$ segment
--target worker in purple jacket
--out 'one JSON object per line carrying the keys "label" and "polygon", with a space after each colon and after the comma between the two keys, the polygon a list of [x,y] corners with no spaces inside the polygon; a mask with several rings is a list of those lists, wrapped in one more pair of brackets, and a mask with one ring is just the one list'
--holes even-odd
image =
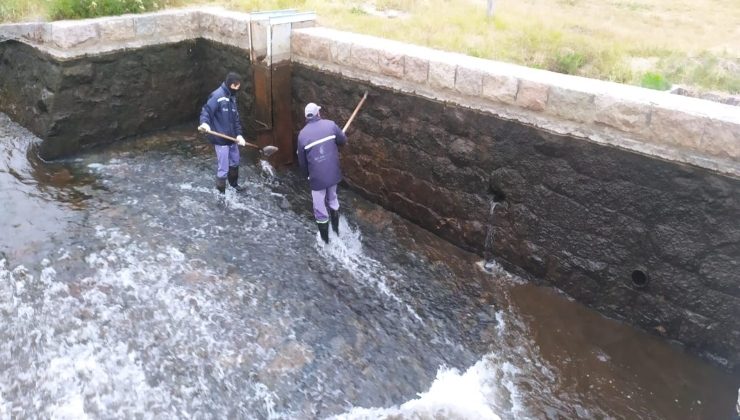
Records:
{"label": "worker in purple jacket", "polygon": [[305,106],[306,126],[299,132],[297,151],[299,164],[304,174],[309,179],[313,202],[313,211],[321,238],[324,242],[329,243],[329,221],[331,221],[332,229],[338,235],[339,215],[339,202],[337,196],[337,184],[343,179],[340,167],[338,146],[346,143],[347,139],[345,134],[334,121],[321,119],[320,112],[321,107],[312,102]]}
{"label": "worker in purple jacket", "polygon": [[230,72],[223,83],[209,95],[208,99],[201,111],[198,130],[202,132],[214,131],[237,139],[237,143],[210,134],[206,135],[210,143],[214,145],[217,159],[216,187],[221,194],[225,193],[227,178],[230,185],[239,192],[245,191],[245,187],[238,185],[240,155],[238,146],[245,146],[246,142],[242,135],[242,127],[238,111],[237,94],[241,85],[241,78],[238,74]]}

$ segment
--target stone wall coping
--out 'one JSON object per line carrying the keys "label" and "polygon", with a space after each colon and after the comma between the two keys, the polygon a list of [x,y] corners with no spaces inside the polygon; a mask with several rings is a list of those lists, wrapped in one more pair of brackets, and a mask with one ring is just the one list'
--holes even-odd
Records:
{"label": "stone wall coping", "polygon": [[502,62],[464,55],[372,36],[342,31],[324,27],[312,27],[314,28],[297,29],[296,32],[337,42],[348,43],[441,63],[475,69],[492,74],[506,74],[531,81],[550,85],[585,93],[609,94],[613,96],[645,103],[655,103],[665,107],[685,110],[692,109],[699,115],[705,114],[704,108],[713,107],[713,113],[726,112],[736,107],[711,101],[642,88],[635,86],[569,75]]}
{"label": "stone wall coping", "polygon": [[[264,13],[254,14],[232,11],[216,6],[200,6],[177,9],[170,9],[149,13],[124,15],[81,20],[65,20],[50,22],[29,22],[0,25],[0,41],[4,39],[14,39],[28,43],[60,60],[69,59],[124,49],[180,41],[188,39],[203,38],[246,50],[250,50],[249,25],[254,22],[261,22],[254,25],[252,46],[258,51],[265,52],[267,39],[264,22],[267,17]],[[292,28],[313,26],[313,21],[306,21],[304,13],[303,19],[299,18],[294,22],[289,22]]]}
{"label": "stone wall coping", "polygon": [[513,64],[464,55],[367,35],[346,32],[324,27],[303,28],[295,31],[344,43],[350,43],[385,51],[477,70],[495,75],[507,75],[577,92],[604,95],[610,95],[614,97],[639,103],[657,105],[663,108],[686,112],[696,115],[713,116],[724,119],[728,118],[740,122],[740,107],[707,100],[648,89],[636,86],[564,74]]}
{"label": "stone wall coping", "polygon": [[398,90],[489,112],[562,134],[568,134],[654,156],[704,167],[735,176],[740,176],[740,107],[633,86],[563,74],[423,47],[366,35],[351,33],[323,27],[294,29],[292,36],[292,59],[296,62]]}
{"label": "stone wall coping", "polygon": [[245,49],[249,49],[248,26],[250,19],[250,13],[236,12],[213,6],[205,6],[176,9],[169,9],[152,13],[134,14],[79,20],[64,20],[49,22],[30,22],[6,24],[0,25],[0,39],[14,39],[34,45],[60,59],[68,59],[123,49],[172,42],[201,37]]}

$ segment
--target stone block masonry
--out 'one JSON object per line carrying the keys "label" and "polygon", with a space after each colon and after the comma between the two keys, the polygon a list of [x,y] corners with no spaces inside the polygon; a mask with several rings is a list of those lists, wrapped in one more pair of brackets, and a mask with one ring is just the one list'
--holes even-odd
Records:
{"label": "stone block masonry", "polygon": [[[199,111],[208,94],[219,85],[227,71],[240,68],[247,75],[250,65],[248,57],[237,48],[202,39],[142,47],[132,50],[121,50],[60,60],[29,45],[15,41],[0,42],[0,63],[4,70],[0,76],[0,109],[43,139],[39,151],[42,157],[49,159],[71,155],[84,148],[185,123],[196,125]],[[253,98],[245,93],[240,100],[241,114],[250,116]],[[251,79],[244,78],[245,92],[251,91]]]}
{"label": "stone block masonry", "polygon": [[663,159],[695,165],[740,177],[740,108],[728,105],[625,85],[565,75],[424,48],[368,36],[315,27],[293,31],[293,61],[336,74],[396,90],[483,111],[559,134],[568,134]]}
{"label": "stone block masonry", "polygon": [[[259,13],[253,16],[210,6],[145,14],[72,21],[42,22],[0,25],[0,53],[3,66],[0,75],[0,109],[28,127],[44,140],[39,151],[44,158],[51,159],[69,155],[91,145],[135,135],[196,119],[201,103],[230,70],[240,72],[245,80],[240,106],[251,111],[244,113],[247,135],[254,134],[256,125],[252,110],[255,103],[250,58],[262,65],[274,65],[284,61],[284,69],[289,67],[291,28],[313,25],[313,13]],[[290,122],[286,131],[276,135],[281,143],[290,144]],[[289,147],[280,147],[292,158]],[[269,53],[271,59],[263,63]]]}
{"label": "stone block masonry", "polygon": [[[740,369],[740,193],[740,108],[661,92],[483,60],[325,28],[310,28],[293,31],[294,92],[297,104],[319,101],[328,116],[343,121],[358,99],[350,93],[370,89],[371,97],[355,124],[342,158],[348,184],[373,200],[462,247],[484,255],[491,255],[508,269],[533,280],[554,285],[576,299],[609,316],[625,320],[654,333],[684,342],[694,351],[731,369]],[[492,249],[486,249],[486,234],[493,231]],[[491,217],[490,210],[493,201],[499,201]]]}
{"label": "stone block masonry", "polygon": [[[200,107],[210,91],[217,87],[228,70],[240,70],[245,77],[245,92],[251,92],[250,65],[248,54],[248,14],[227,12],[220,9],[203,8],[196,10],[179,10],[148,14],[73,21],[0,25],[0,56],[0,109],[44,139],[39,150],[42,157],[49,159],[71,155],[87,147],[188,122],[196,123]],[[243,115],[251,115],[253,97],[245,93],[240,100]]]}
{"label": "stone block masonry", "polygon": [[[508,269],[536,281],[546,281],[601,312],[686,344],[694,351],[729,368],[740,369],[740,193],[740,108],[671,94],[478,59],[325,28],[310,28],[293,31],[294,92],[297,104],[319,100],[328,116],[343,121],[358,99],[349,93],[369,89],[372,95],[355,124],[342,158],[348,184],[373,200],[462,247],[483,255],[490,253]],[[486,233],[493,229],[493,249],[486,249]],[[491,202],[499,201],[491,218]]]}
{"label": "stone block masonry", "polygon": [[[686,343],[695,351],[732,368],[740,365],[740,259],[740,180],[702,168],[656,159],[639,153],[541,129],[480,111],[354,80],[305,65],[295,65],[293,83],[296,116],[300,116],[301,104],[318,100],[326,117],[345,122],[364,88],[371,90],[367,104],[349,132],[349,144],[341,151],[347,184],[385,207],[468,250],[484,255],[487,230],[493,228],[493,257],[510,270],[536,281],[552,284],[578,300],[610,316],[622,319],[656,333]],[[499,200],[492,218],[489,214],[492,200]],[[649,278],[641,284],[640,271]]]}
{"label": "stone block masonry", "polygon": [[[570,76],[419,47],[383,39],[317,27],[293,30],[290,49],[293,61],[393,89],[480,110],[560,134],[568,134],[663,159],[691,164],[740,177],[740,108],[727,105],[612,83]],[[146,14],[73,21],[43,22],[0,25],[0,39],[15,39],[33,46],[57,61],[202,38],[245,50],[249,49],[251,15],[212,7],[200,7]]]}

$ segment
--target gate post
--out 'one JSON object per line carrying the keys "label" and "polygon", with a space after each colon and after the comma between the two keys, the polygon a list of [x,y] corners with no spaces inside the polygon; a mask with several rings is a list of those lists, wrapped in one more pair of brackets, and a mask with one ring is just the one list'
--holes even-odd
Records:
{"label": "gate post", "polygon": [[297,28],[313,26],[316,16],[314,12],[299,13],[294,10],[280,10],[250,14],[249,32],[250,52],[255,100],[255,117],[257,125],[257,143],[262,147],[269,145],[277,146],[280,150],[270,158],[274,166],[284,166],[293,164],[295,159],[295,141],[293,137],[291,71],[291,30]]}

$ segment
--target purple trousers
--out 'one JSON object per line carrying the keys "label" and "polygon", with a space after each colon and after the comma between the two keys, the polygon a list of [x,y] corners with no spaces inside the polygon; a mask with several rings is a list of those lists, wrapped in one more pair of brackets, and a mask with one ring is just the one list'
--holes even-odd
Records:
{"label": "purple trousers", "polygon": [[238,147],[235,143],[230,145],[215,145],[218,167],[217,168],[217,178],[226,178],[227,176],[229,167],[238,166],[240,161],[240,155]]}
{"label": "purple trousers", "polygon": [[329,213],[327,207],[333,210],[339,210],[339,204],[337,194],[337,186],[336,184],[324,190],[312,190],[313,208],[314,215],[317,222],[326,222],[329,218]]}

